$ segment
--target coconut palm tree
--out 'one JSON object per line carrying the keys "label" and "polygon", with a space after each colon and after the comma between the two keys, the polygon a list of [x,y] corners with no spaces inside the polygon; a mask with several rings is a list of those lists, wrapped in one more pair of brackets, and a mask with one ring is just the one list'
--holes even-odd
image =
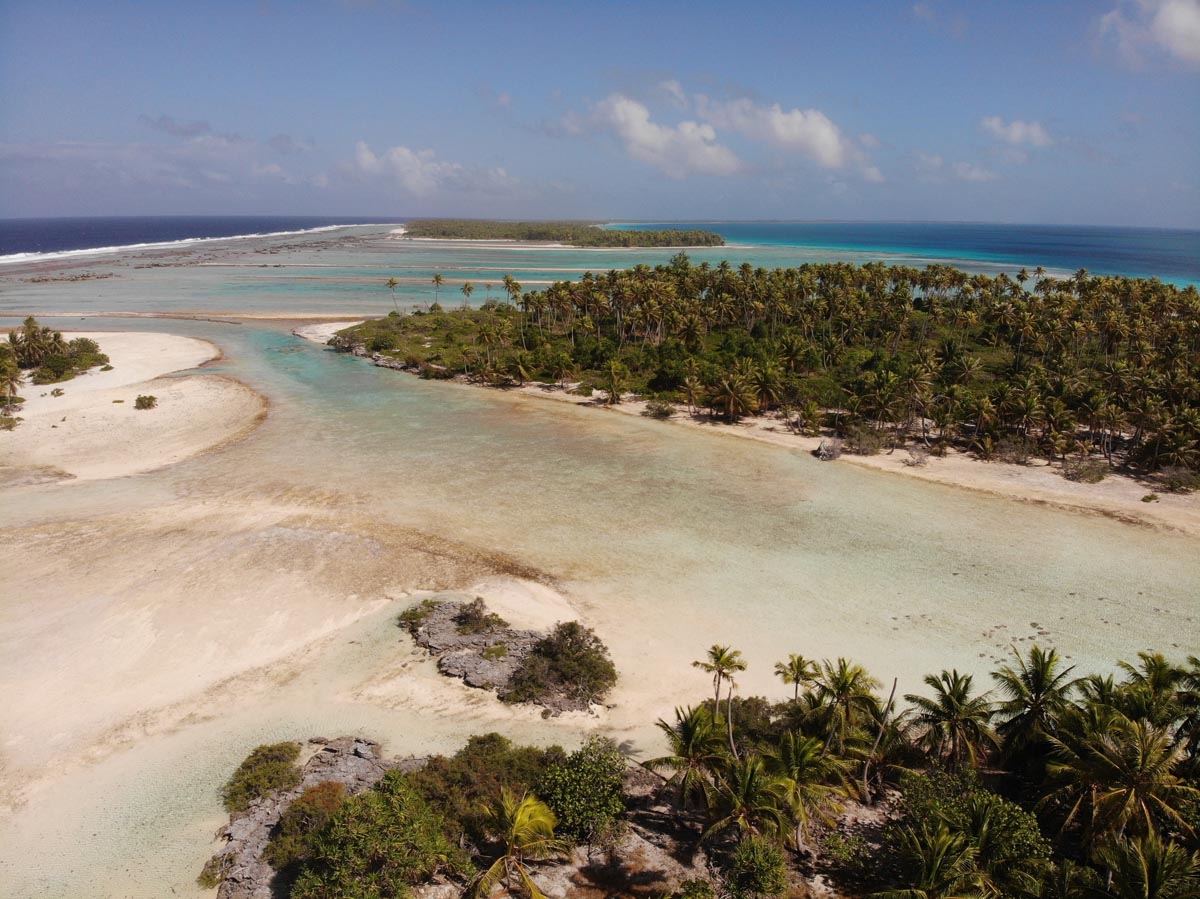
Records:
{"label": "coconut palm tree", "polygon": [[0,390],[4,393],[6,410],[11,413],[14,402],[23,381],[23,377],[19,368],[14,363],[0,367]]}
{"label": "coconut palm tree", "polygon": [[1200,791],[1186,783],[1177,772],[1185,756],[1184,748],[1175,743],[1171,731],[1144,721],[1134,721],[1113,710],[1072,711],[1063,717],[1058,735],[1049,737],[1054,750],[1047,766],[1047,791],[1038,807],[1059,809],[1065,830],[1074,825],[1081,826],[1084,845],[1093,847],[1109,836],[1138,835],[1153,832],[1159,822],[1190,834],[1191,828],[1178,811],[1181,802],[1200,799]]}
{"label": "coconut palm tree", "polygon": [[711,819],[702,836],[704,840],[731,828],[736,828],[739,837],[781,834],[786,833],[788,817],[786,787],[782,780],[769,772],[761,758],[752,754],[743,760],[732,759],[718,775],[712,792]]}
{"label": "coconut palm tree", "polygon": [[914,708],[914,722],[922,732],[921,741],[929,752],[946,763],[951,771],[959,770],[964,762],[975,768],[981,755],[989,745],[995,745],[996,738],[989,725],[993,710],[986,694],[972,696],[973,677],[954,670],[936,675],[927,675],[923,682],[935,692],[932,698],[907,693],[905,698]]}
{"label": "coconut palm tree", "polygon": [[1071,694],[1077,689],[1078,681],[1070,678],[1074,666],[1063,667],[1056,650],[1045,651],[1035,644],[1024,658],[1014,646],[1011,651],[1016,665],[1005,665],[991,675],[1004,698],[996,705],[996,715],[1001,721],[997,729],[1006,756],[1011,760],[1028,760],[1031,754],[1044,755],[1048,737],[1056,733],[1059,717],[1071,707]]}
{"label": "coconut palm tree", "polygon": [[444,282],[443,274],[439,273],[435,273],[432,280],[435,290],[435,303],[439,303],[440,288]]}
{"label": "coconut palm tree", "polygon": [[464,298],[464,303],[469,303],[470,297],[474,290],[474,285],[469,281],[465,281],[461,287],[460,290]]}
{"label": "coconut palm tree", "polygon": [[622,363],[613,358],[608,364],[604,371],[605,383],[605,389],[607,394],[606,405],[614,405],[621,403],[621,395],[625,381],[628,376],[628,371]]}
{"label": "coconut palm tree", "polygon": [[705,797],[713,775],[725,758],[722,748],[722,738],[712,711],[703,705],[675,709],[675,724],[659,719],[656,725],[666,736],[669,750],[667,755],[647,761],[643,764],[650,769],[671,772],[666,784],[678,786],[681,805],[685,807],[693,797]]}
{"label": "coconut palm tree", "polygon": [[852,791],[847,762],[824,754],[821,740],[805,736],[796,731],[787,731],[782,736],[777,747],[765,754],[764,759],[768,772],[780,780],[781,795],[786,804],[794,826],[793,838],[797,849],[805,850],[807,837],[814,821],[830,825],[841,810],[840,799],[850,796]]}
{"label": "coconut palm tree", "polygon": [[726,717],[729,744],[732,755],[737,759],[737,751],[733,736],[732,709],[732,693],[735,685],[733,673],[746,670],[747,665],[740,651],[715,644],[709,649],[706,660],[693,661],[692,666],[713,674],[714,694],[714,714],[719,713],[721,687],[723,683],[728,682],[728,693],[726,709]]}
{"label": "coconut palm tree", "polygon": [[391,277],[385,282],[385,286],[390,290],[395,310],[398,316],[399,312],[395,296],[395,289],[398,285],[398,280],[394,277]]}
{"label": "coconut palm tree", "polygon": [[527,865],[528,861],[546,859],[564,855],[569,851],[569,842],[555,837],[554,832],[557,820],[551,809],[534,796],[527,793],[518,798],[505,787],[496,806],[486,808],[485,831],[500,844],[502,852],[492,865],[475,877],[468,890],[468,895],[476,898],[489,896],[501,882],[510,894],[518,883],[531,899],[546,899],[531,877]]}
{"label": "coconut palm tree", "polygon": [[851,739],[867,721],[880,717],[880,703],[874,692],[880,685],[864,668],[839,657],[835,663],[825,659],[813,679],[813,696],[816,707],[814,711],[823,719],[826,735],[824,751],[844,755]]}
{"label": "coconut palm tree", "polygon": [[1108,884],[1102,888],[1094,888],[1090,894],[1097,899],[1200,899],[1200,856],[1161,838],[1154,831],[1132,840],[1122,840],[1102,847],[1097,854],[1097,861],[1108,873]]}
{"label": "coconut palm tree", "polygon": [[963,834],[952,832],[944,822],[922,822],[904,827],[900,832],[898,843],[899,852],[911,870],[909,887],[872,894],[872,899],[984,899],[995,894],[986,876],[978,867],[976,849]]}
{"label": "coconut palm tree", "polygon": [[776,663],[774,670],[776,675],[780,678],[785,685],[791,684],[794,688],[793,700],[798,700],[800,687],[811,682],[817,671],[816,663],[797,654],[789,654],[788,661]]}

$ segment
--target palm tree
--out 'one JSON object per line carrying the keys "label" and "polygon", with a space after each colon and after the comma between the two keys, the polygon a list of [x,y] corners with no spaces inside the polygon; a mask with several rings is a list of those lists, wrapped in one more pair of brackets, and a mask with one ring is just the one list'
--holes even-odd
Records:
{"label": "palm tree", "polygon": [[784,662],[778,662],[775,666],[775,673],[785,685],[790,684],[794,686],[794,692],[793,701],[798,699],[801,685],[810,683],[817,672],[817,666],[815,662],[805,659],[802,655],[794,654],[789,654],[788,660]]}
{"label": "palm tree", "polygon": [[982,750],[989,744],[995,744],[995,736],[989,726],[992,710],[986,694],[971,696],[973,677],[953,670],[936,675],[927,675],[923,682],[935,692],[933,698],[910,694],[904,698],[913,705],[915,712],[914,720],[923,730],[922,741],[930,752],[946,762],[951,771],[959,770],[964,761],[975,767]]}
{"label": "palm tree", "polygon": [[1152,831],[1134,840],[1122,840],[1104,847],[1097,853],[1097,861],[1110,873],[1108,886],[1090,891],[1096,899],[1200,899],[1200,856],[1163,839]]}
{"label": "palm tree", "polygon": [[692,666],[713,674],[714,694],[714,714],[719,713],[720,694],[722,682],[728,682],[729,687],[726,710],[726,717],[730,750],[734,757],[737,758],[737,752],[733,737],[732,710],[732,694],[735,684],[732,674],[746,670],[747,665],[740,651],[724,646],[714,644],[708,651],[707,660],[693,661]]}
{"label": "palm tree", "polygon": [[570,850],[567,842],[553,836],[557,820],[550,808],[534,796],[527,793],[517,798],[505,787],[501,793],[499,804],[485,809],[487,814],[485,830],[502,845],[502,853],[491,866],[476,877],[469,887],[468,895],[472,897],[487,897],[501,881],[509,893],[513,891],[514,875],[531,899],[545,899],[544,895],[532,880],[526,865],[526,861],[545,859],[564,855]]}
{"label": "palm tree", "polygon": [[469,281],[465,281],[460,289],[464,297],[464,303],[469,303],[470,297],[474,290],[474,285]]}
{"label": "palm tree", "polygon": [[1055,733],[1059,717],[1071,707],[1071,696],[1079,682],[1069,677],[1075,666],[1063,668],[1056,650],[1046,651],[1035,645],[1029,649],[1027,657],[1023,657],[1014,646],[1012,652],[1016,666],[1006,665],[992,675],[999,691],[1007,698],[998,703],[995,714],[1002,720],[997,728],[1005,753],[1010,759],[1025,758],[1045,747],[1047,738]]}
{"label": "palm tree", "polygon": [[672,725],[661,719],[655,725],[667,736],[669,751],[667,755],[644,762],[645,766],[653,770],[671,771],[667,784],[678,784],[681,805],[686,807],[690,797],[705,795],[714,772],[724,759],[721,744],[722,737],[718,731],[714,714],[704,705],[675,709],[676,722]]}
{"label": "palm tree", "polygon": [[1142,721],[1133,721],[1115,710],[1070,711],[1063,719],[1059,735],[1050,737],[1053,751],[1047,770],[1049,788],[1038,807],[1056,806],[1063,811],[1063,829],[1079,823],[1085,845],[1094,846],[1106,835],[1145,834],[1154,831],[1158,821],[1190,834],[1192,829],[1177,810],[1182,801],[1200,799],[1200,791],[1186,783],[1176,772],[1186,755],[1183,747],[1175,744],[1170,730]]}
{"label": "palm tree", "polygon": [[607,396],[606,405],[614,405],[621,402],[621,394],[628,372],[624,365],[615,359],[612,359],[604,371],[605,385]]}
{"label": "palm tree", "polygon": [[813,680],[814,696],[818,711],[824,712],[826,733],[824,751],[844,755],[850,739],[866,720],[879,717],[881,711],[879,701],[873,691],[879,687],[879,682],[869,675],[864,668],[840,657],[835,663],[825,659]]}
{"label": "palm tree", "polygon": [[743,760],[733,759],[718,776],[712,794],[712,821],[703,833],[702,840],[732,827],[736,827],[739,836],[756,836],[785,832],[787,820],[786,788],[783,782],[769,772],[761,758],[752,755]]}
{"label": "palm tree", "polygon": [[439,296],[440,288],[444,282],[444,279],[441,273],[435,273],[432,279],[432,282],[435,288],[435,303],[439,303]]}
{"label": "palm tree", "polygon": [[395,277],[391,277],[385,282],[385,286],[390,290],[392,297],[395,310],[398,316],[399,313],[395,295],[395,289],[399,283]]}
{"label": "palm tree", "polygon": [[824,754],[821,741],[792,730],[783,734],[777,747],[766,754],[764,759],[768,772],[780,780],[783,798],[786,803],[794,825],[794,839],[797,849],[804,849],[810,826],[814,820],[827,824],[832,823],[841,806],[838,800],[849,796],[851,791],[846,762]]}
{"label": "palm tree", "polygon": [[952,832],[944,822],[923,821],[918,825],[908,825],[901,830],[899,841],[900,852],[912,869],[910,887],[873,894],[872,899],[971,899],[995,895],[986,877],[976,866],[976,849],[963,834]]}
{"label": "palm tree", "polygon": [[0,390],[4,392],[6,410],[11,413],[15,398],[23,381],[23,377],[19,368],[15,364],[0,366]]}

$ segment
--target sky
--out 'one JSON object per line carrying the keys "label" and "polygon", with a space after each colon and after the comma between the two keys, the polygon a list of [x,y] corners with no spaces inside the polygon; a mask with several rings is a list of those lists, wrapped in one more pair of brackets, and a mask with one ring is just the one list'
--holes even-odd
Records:
{"label": "sky", "polygon": [[1200,224],[1200,0],[794,2],[406,2],[358,0],[163,3],[0,0],[0,217],[87,215],[240,214],[701,220],[718,219],[983,221],[1198,228]]}

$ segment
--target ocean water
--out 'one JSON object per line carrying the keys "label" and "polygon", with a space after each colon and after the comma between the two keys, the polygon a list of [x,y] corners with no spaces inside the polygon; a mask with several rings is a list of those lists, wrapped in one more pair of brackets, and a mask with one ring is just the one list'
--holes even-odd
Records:
{"label": "ocean water", "polygon": [[76,217],[0,219],[0,263],[6,257],[151,245],[157,246],[177,242],[275,234],[287,234],[364,223],[386,223],[403,220],[389,217],[343,218],[312,216],[130,216],[126,217]]}
{"label": "ocean water", "polygon": [[985,263],[1004,266],[1014,272],[1021,267],[1063,271],[1087,270],[1091,273],[1149,277],[1180,284],[1200,284],[1200,230],[969,223],[879,222],[713,222],[709,223],[645,223],[612,225],[623,230],[700,227],[719,233],[733,246],[800,247],[833,252],[876,254],[885,259],[903,258],[955,264]]}
{"label": "ocean water", "polygon": [[[1085,672],[1151,648],[1182,656],[1200,617],[1200,557],[1191,538],[812,459],[803,453],[611,413],[413,378],[298,340],[280,323],[105,318],[100,312],[384,312],[392,306],[385,278],[398,277],[398,303],[432,300],[431,273],[446,273],[442,302],[461,300],[458,285],[472,279],[480,302],[486,281],[509,269],[525,283],[669,257],[671,251],[524,250],[394,240],[383,226],[86,257],[84,265],[0,271],[0,330],[28,311],[63,329],[155,330],[212,340],[225,356],[205,370],[237,378],[270,398],[270,417],[248,440],[166,469],[112,481],[19,488],[0,495],[0,523],[16,541],[40,541],[63,521],[85,523],[59,553],[30,552],[50,574],[31,586],[69,617],[96,608],[104,583],[69,597],[58,587],[145,546],[148,553],[95,612],[109,628],[146,634],[117,684],[98,675],[75,690],[100,702],[134,684],[153,696],[164,655],[190,665],[242,634],[265,633],[309,585],[254,600],[283,571],[304,572],[300,536],[322,533],[339,546],[364,527],[421,534],[430,548],[466,546],[512,558],[547,574],[611,648],[623,681],[603,719],[539,719],[447,683],[396,634],[394,605],[349,579],[328,605],[331,617],[374,608],[267,689],[236,696],[56,776],[33,793],[28,805],[0,818],[0,895],[58,897],[202,896],[193,881],[222,819],[217,789],[239,759],[256,743],[350,732],[372,735],[397,754],[452,750],[468,733],[497,730],[519,739],[571,744],[596,727],[643,754],[658,749],[653,721],[709,689],[690,663],[715,641],[737,646],[752,663],[739,682],[743,693],[781,694],[771,666],[789,653],[859,659],[882,679],[900,678],[900,692],[920,690],[920,676],[943,666],[984,675],[1013,645],[1054,644]],[[14,690],[40,690],[58,652],[53,614],[47,628],[13,646]],[[194,607],[216,615],[229,567],[245,573],[247,600],[228,631],[197,625]],[[5,776],[20,774],[19,761],[57,751],[61,734],[48,712],[45,739],[32,746],[4,745]],[[258,530],[227,532],[247,509],[290,509]],[[744,251],[751,259],[795,259],[820,250],[762,246]],[[151,611],[124,605],[138,590],[154,599]],[[18,586],[0,601],[0,615],[29,593]],[[52,280],[81,273],[112,275],[94,280]]]}

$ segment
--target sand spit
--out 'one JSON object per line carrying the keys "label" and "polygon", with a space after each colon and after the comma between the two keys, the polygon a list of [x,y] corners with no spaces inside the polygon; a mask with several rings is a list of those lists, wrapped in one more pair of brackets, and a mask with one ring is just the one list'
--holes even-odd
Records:
{"label": "sand spit", "polygon": [[[64,479],[89,480],[118,477],[158,469],[234,441],[248,434],[266,416],[266,399],[235,380],[215,375],[162,376],[172,372],[194,368],[220,357],[220,350],[211,342],[163,334],[112,332],[78,332],[67,336],[93,338],[111,359],[112,371],[94,370],[58,385],[24,385],[21,390],[27,401],[17,415],[24,419],[14,431],[0,434],[0,486]],[[139,395],[155,395],[158,407],[139,411],[134,404]],[[52,396],[54,388],[62,389],[62,396]]]}

